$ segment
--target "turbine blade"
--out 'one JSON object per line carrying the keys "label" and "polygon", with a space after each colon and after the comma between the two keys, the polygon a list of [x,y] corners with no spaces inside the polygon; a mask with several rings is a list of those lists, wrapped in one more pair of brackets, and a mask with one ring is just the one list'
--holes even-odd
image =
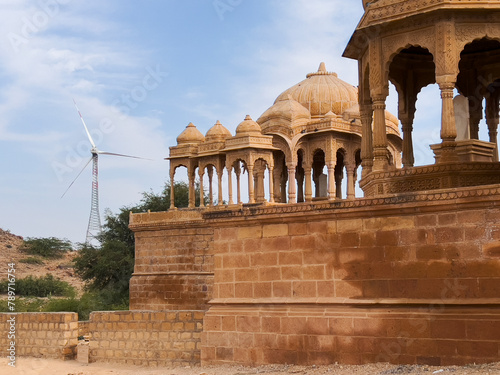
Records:
{"label": "turbine blade", "polygon": [[69,186],[61,197],[61,200],[64,197],[69,190],[79,177],[89,164],[92,161],[93,157],[91,157],[88,162],[87,162],[83,168],[79,173],[75,179],[73,180]]}
{"label": "turbine blade", "polygon": [[131,158],[137,159],[146,160],[152,161],[152,159],[150,159],[139,157],[127,155],[122,154],[114,153],[99,151],[98,150],[98,154],[102,155],[106,155],[117,156]]}
{"label": "turbine blade", "polygon": [[74,104],[82,122],[88,137],[91,144],[92,144],[93,148],[96,148],[96,146],[85,123],[85,122],[77,105],[75,100],[73,99]]}

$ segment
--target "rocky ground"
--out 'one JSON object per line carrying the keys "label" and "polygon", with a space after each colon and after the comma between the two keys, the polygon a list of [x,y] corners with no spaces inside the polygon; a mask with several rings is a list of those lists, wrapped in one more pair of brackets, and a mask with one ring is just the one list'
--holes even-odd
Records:
{"label": "rocky ground", "polygon": [[23,263],[19,261],[30,256],[20,251],[19,249],[23,242],[23,238],[10,233],[10,232],[0,229],[0,280],[7,279],[7,274],[8,264],[15,263],[16,274],[16,278],[23,278],[31,275],[35,277],[45,276],[48,272],[55,277],[67,282],[76,288],[78,292],[82,292],[83,282],[74,273],[72,266],[72,261],[77,254],[76,252],[68,252],[62,259],[49,260],[45,260],[43,265]]}
{"label": "rocky ground", "polygon": [[171,368],[151,369],[138,367],[107,364],[95,364],[84,365],[72,360],[66,362],[54,360],[30,359],[20,358],[14,369],[7,365],[7,360],[0,359],[0,374],[5,375],[31,375],[40,374],[63,375],[255,375],[259,374],[270,375],[362,375],[423,374],[428,375],[432,374],[455,375],[486,374],[495,375],[500,374],[500,363],[484,365],[473,365],[461,367],[398,366],[386,364],[376,364],[360,366],[349,366],[341,365],[304,367],[300,366],[276,365],[252,368],[237,366],[198,367],[194,368]]}

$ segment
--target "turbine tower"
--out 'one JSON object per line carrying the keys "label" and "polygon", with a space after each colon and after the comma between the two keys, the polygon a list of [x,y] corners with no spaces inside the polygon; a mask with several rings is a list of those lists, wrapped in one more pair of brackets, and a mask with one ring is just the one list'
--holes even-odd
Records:
{"label": "turbine tower", "polygon": [[78,107],[75,100],[73,100],[74,104],[79,115],[91,145],[91,157],[77,176],[72,182],[64,193],[61,198],[63,198],[67,192],[89,164],[92,160],[92,177],[91,200],[91,207],[85,242],[88,245],[100,243],[98,237],[102,230],[99,207],[99,200],[98,167],[98,159],[99,155],[107,155],[123,157],[146,160],[151,160],[144,158],[133,156],[102,151],[99,150],[94,142]]}

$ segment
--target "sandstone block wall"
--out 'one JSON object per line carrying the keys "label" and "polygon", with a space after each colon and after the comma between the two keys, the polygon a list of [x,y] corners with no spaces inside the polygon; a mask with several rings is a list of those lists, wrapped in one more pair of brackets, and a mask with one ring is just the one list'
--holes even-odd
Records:
{"label": "sandstone block wall", "polygon": [[116,312],[97,312],[91,313],[90,322],[90,361],[123,363],[133,365],[159,366],[182,365],[195,365],[200,363],[201,335],[203,327],[203,312],[197,311],[171,311],[155,312],[120,311]]}
{"label": "sandstone block wall", "polygon": [[75,348],[78,342],[78,318],[76,313],[18,313],[14,314],[0,313],[0,356],[5,357],[9,355],[8,350],[10,346],[11,339],[7,338],[10,330],[10,324],[8,321],[11,317],[15,317],[16,322],[15,327],[16,356],[21,356],[41,358],[66,359],[73,358]]}
{"label": "sandstone block wall", "polygon": [[495,188],[486,191],[475,189],[338,203],[268,208],[234,214],[226,220],[221,213],[208,214],[214,227],[214,298],[206,315],[201,360],[205,363],[240,363],[244,364],[289,363],[313,364],[338,362],[355,364],[369,362],[453,364],[498,361],[500,357],[500,190]]}
{"label": "sandstone block wall", "polygon": [[136,233],[136,247],[135,268],[130,284],[130,310],[208,310],[207,303],[211,298],[213,281],[213,259],[211,247],[213,236],[213,228],[200,228],[192,224],[186,227],[184,223],[174,223],[159,231],[145,231]]}

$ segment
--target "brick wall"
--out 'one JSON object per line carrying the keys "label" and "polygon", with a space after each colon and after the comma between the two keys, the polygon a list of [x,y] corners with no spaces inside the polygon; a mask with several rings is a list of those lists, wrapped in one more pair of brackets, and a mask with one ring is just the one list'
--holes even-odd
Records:
{"label": "brick wall", "polygon": [[195,311],[147,312],[124,311],[120,312],[97,312],[91,313],[90,322],[90,361],[123,363],[134,365],[158,366],[181,365],[195,365],[200,363],[201,332],[203,328],[203,312]]}
{"label": "brick wall", "polygon": [[[207,303],[211,298],[213,281],[213,256],[212,251],[213,229],[197,227],[193,224],[178,223],[174,222],[161,230],[136,232],[136,248],[134,273],[130,283],[130,310],[208,310]],[[133,215],[136,225],[141,215]],[[156,216],[153,214],[141,214],[147,216]],[[160,217],[164,213],[158,213]]]}
{"label": "brick wall", "polygon": [[78,318],[76,313],[24,313],[8,314],[0,313],[0,356],[5,357],[9,355],[8,352],[11,340],[7,337],[10,330],[10,324],[8,320],[15,316],[16,356],[22,356],[44,358],[64,359],[73,358],[75,348],[78,342]]}

